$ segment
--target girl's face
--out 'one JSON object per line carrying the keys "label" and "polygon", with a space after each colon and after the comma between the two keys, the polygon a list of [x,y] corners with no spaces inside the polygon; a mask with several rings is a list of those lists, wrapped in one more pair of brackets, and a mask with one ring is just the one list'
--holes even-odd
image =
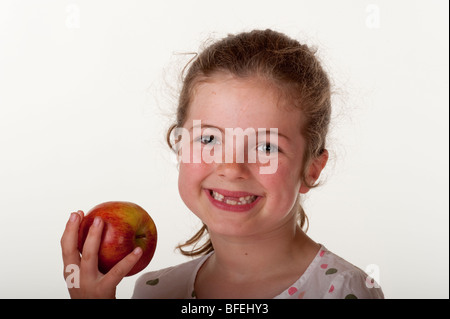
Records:
{"label": "girl's face", "polygon": [[[206,224],[211,235],[216,234],[228,236],[257,236],[271,233],[286,227],[292,228],[296,221],[296,211],[295,202],[299,193],[305,193],[309,190],[301,184],[300,176],[305,142],[300,133],[301,112],[288,107],[276,89],[267,82],[256,78],[242,79],[222,74],[197,84],[184,126],[185,132],[189,132],[188,144],[185,135],[181,151],[182,155],[190,154],[180,163],[179,174],[179,192],[186,205]],[[225,131],[248,133],[248,138],[240,139],[235,135],[233,144],[226,136]],[[273,169],[271,173],[261,174],[263,168],[271,165]],[[277,139],[270,131],[272,127],[278,129]],[[264,128],[264,134],[258,133],[260,128]],[[244,161],[237,159],[244,154]]]}

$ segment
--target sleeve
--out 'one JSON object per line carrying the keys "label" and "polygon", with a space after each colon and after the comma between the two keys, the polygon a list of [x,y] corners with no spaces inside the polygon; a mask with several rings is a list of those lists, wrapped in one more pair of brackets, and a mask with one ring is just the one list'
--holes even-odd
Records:
{"label": "sleeve", "polygon": [[379,284],[361,270],[348,270],[335,277],[331,283],[326,294],[325,293],[324,299],[384,299],[384,294]]}
{"label": "sleeve", "polygon": [[134,292],[132,296],[133,299],[192,299],[195,297],[194,288],[195,279],[198,269],[205,258],[199,258],[181,264],[156,271],[145,273],[138,278],[135,284]]}
{"label": "sleeve", "polygon": [[170,276],[168,276],[173,268],[173,267],[151,272],[146,273],[140,276],[136,281],[132,299],[159,299],[174,298],[174,291],[176,291],[176,281],[171,280]]}

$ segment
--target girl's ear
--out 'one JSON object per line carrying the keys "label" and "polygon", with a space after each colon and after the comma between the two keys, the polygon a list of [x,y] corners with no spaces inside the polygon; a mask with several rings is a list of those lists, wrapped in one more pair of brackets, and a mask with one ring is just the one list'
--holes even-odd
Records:
{"label": "girl's ear", "polygon": [[[309,185],[313,185],[316,182],[325,166],[326,166],[329,156],[328,150],[324,149],[324,150],[320,156],[314,159],[313,160],[307,169],[307,173],[306,177],[308,180]],[[299,193],[306,194],[310,189],[307,185],[302,184],[300,187]]]}

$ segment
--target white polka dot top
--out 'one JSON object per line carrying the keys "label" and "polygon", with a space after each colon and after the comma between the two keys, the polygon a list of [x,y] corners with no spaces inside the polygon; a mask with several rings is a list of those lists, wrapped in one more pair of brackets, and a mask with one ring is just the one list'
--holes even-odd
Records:
{"label": "white polka dot top", "polygon": [[[383,299],[384,295],[380,286],[362,270],[328,250],[323,245],[304,273],[299,277],[297,281],[288,287],[280,294],[273,298],[277,299]],[[194,285],[198,270],[214,251],[211,253],[179,265],[143,274],[137,280],[132,298],[141,299],[196,299]]]}

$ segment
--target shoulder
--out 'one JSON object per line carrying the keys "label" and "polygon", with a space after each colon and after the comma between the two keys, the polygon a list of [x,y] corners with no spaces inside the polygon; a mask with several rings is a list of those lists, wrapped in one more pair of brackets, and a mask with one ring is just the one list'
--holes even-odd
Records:
{"label": "shoulder", "polygon": [[327,283],[325,291],[323,291],[323,298],[328,299],[383,299],[384,295],[380,286],[369,276],[362,270],[356,266],[331,252],[325,249],[323,253],[323,262],[320,266],[324,273],[323,272],[324,277],[328,277],[326,281]]}
{"label": "shoulder", "polygon": [[145,273],[138,278],[136,282],[132,298],[137,299],[182,299],[193,298],[193,287],[196,275],[198,270],[209,255],[194,259],[178,265],[150,272]]}
{"label": "shoulder", "polygon": [[322,246],[318,253],[305,272],[295,283],[280,295],[276,298],[281,298],[326,299],[383,299],[384,296],[380,286],[375,282],[363,271],[354,265],[333,253]]}

